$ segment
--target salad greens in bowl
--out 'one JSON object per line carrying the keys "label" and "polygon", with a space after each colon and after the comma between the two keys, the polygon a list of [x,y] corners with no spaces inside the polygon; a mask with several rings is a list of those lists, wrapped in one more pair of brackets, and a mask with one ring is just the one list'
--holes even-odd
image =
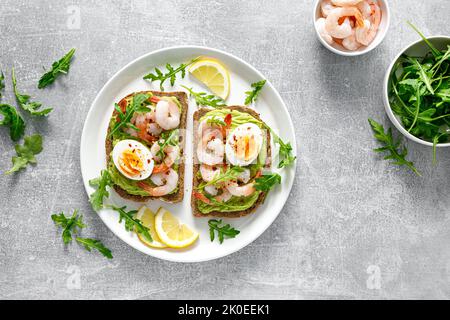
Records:
{"label": "salad greens in bowl", "polygon": [[423,145],[432,146],[435,154],[436,147],[450,147],[450,36],[435,36],[426,38],[416,27],[410,24],[412,28],[418,32],[422,39],[407,46],[394,60],[387,71],[384,83],[384,99],[386,112],[392,122],[400,132],[408,138]]}

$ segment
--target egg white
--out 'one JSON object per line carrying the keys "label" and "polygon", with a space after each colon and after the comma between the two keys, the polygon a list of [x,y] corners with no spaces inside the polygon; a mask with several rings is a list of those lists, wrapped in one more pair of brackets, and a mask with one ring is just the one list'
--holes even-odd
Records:
{"label": "egg white", "polygon": [[[263,134],[261,129],[256,125],[252,123],[247,123],[241,125],[236,128],[228,135],[225,148],[225,151],[227,159],[232,165],[239,166],[247,166],[254,162],[258,156],[261,150],[263,143]],[[256,145],[256,152],[250,156],[248,160],[240,159],[236,156],[234,146],[237,140],[238,141],[246,136],[252,136],[255,141]]]}
{"label": "egg white", "polygon": [[[154,166],[154,162],[152,154],[148,148],[143,144],[135,140],[127,139],[118,142],[114,147],[112,157],[113,157],[113,161],[116,167],[122,175],[129,179],[138,181],[147,179],[152,173]],[[138,155],[143,163],[143,169],[140,174],[136,176],[132,176],[127,172],[123,170],[119,164],[119,159],[125,150],[137,150],[139,151]]]}

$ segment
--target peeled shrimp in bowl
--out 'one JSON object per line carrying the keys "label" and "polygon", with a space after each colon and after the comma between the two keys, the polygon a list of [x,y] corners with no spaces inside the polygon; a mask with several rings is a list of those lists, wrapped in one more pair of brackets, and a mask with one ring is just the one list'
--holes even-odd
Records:
{"label": "peeled shrimp in bowl", "polygon": [[364,54],[372,50],[380,44],[386,35],[389,26],[390,18],[390,12],[386,0],[317,0],[314,9],[313,16],[316,33],[321,43],[329,50],[340,55],[349,56],[354,56]]}

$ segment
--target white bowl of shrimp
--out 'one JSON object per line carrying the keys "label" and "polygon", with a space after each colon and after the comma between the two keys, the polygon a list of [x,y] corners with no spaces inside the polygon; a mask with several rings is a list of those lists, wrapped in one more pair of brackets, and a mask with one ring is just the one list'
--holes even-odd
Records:
{"label": "white bowl of shrimp", "polygon": [[322,44],[331,51],[339,55],[346,56],[356,56],[365,54],[371,51],[379,45],[384,39],[389,27],[390,21],[390,11],[386,0],[316,0],[313,13],[314,24],[317,36]]}

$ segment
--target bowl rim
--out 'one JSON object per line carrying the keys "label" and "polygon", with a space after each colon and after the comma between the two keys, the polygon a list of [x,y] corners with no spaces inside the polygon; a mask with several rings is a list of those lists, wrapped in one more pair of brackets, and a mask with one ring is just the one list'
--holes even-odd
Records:
{"label": "bowl rim", "polygon": [[382,30],[382,34],[380,40],[376,44],[372,46],[372,43],[363,50],[359,51],[343,51],[335,48],[326,42],[320,35],[318,31],[315,23],[317,19],[316,13],[319,5],[322,0],[315,0],[315,3],[313,7],[313,24],[316,35],[319,40],[327,49],[336,54],[343,56],[353,57],[362,55],[366,54],[370,52],[381,44],[385,38],[387,34],[388,30],[390,26],[390,10],[389,6],[388,1],[384,0],[378,0],[383,2],[386,7],[386,12],[383,13],[386,17],[386,29]]}
{"label": "bowl rim", "polygon": [[[388,86],[391,74],[393,67],[400,57],[408,50],[412,47],[425,41],[423,39],[419,39],[409,44],[400,51],[392,61],[387,70],[384,77],[383,86],[383,98],[384,102],[385,110],[390,120],[397,129],[399,131],[405,136],[409,139],[420,144],[433,147],[433,143],[419,138],[413,135],[406,130],[397,117],[394,113],[390,105],[389,98]],[[450,42],[450,36],[440,35],[425,37],[429,40],[438,39],[446,39]],[[450,142],[446,143],[440,143],[436,144],[436,147],[450,147]]]}

